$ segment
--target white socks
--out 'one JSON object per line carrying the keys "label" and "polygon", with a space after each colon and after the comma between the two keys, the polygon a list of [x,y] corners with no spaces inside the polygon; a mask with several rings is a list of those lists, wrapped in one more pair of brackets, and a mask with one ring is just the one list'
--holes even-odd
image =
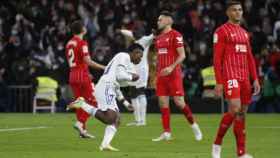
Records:
{"label": "white socks", "polygon": [[140,113],[140,105],[138,101],[138,96],[137,98],[131,99],[131,102],[134,109],[134,115],[136,123],[139,123],[141,118]]}
{"label": "white socks", "polygon": [[138,101],[140,105],[140,122],[144,124],[146,124],[146,116],[147,104],[147,100],[145,95],[141,95],[137,97]]}
{"label": "white socks", "polygon": [[95,114],[98,109],[96,107],[92,106],[89,104],[85,102],[84,102],[81,107],[81,108],[89,114],[93,116],[95,116]]}
{"label": "white socks", "polygon": [[131,100],[131,101],[134,108],[134,114],[135,120],[137,123],[146,124],[146,114],[147,104],[147,100],[145,95],[139,95],[141,96],[136,96],[138,97]]}
{"label": "white socks", "polygon": [[116,127],[113,125],[107,125],[105,129],[104,137],[102,142],[101,145],[103,147],[108,147],[106,146],[110,145],[111,142],[114,136],[117,131]]}

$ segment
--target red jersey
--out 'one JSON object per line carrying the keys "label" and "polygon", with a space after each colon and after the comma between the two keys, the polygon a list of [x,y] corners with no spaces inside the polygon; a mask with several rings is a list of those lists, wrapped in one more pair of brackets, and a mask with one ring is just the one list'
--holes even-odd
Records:
{"label": "red jersey", "polygon": [[[161,34],[155,38],[155,46],[157,50],[157,73],[161,72],[160,71],[168,66],[169,66],[175,62],[178,56],[177,50],[176,49],[184,46],[183,39],[182,35],[177,31],[173,29],[172,30],[166,33]],[[174,70],[175,71],[181,71],[181,66],[179,65],[178,64]]]}
{"label": "red jersey", "polygon": [[237,79],[241,81],[247,80],[251,77],[256,81],[257,77],[255,62],[251,50],[250,42],[248,33],[241,26],[237,25],[227,22],[215,30],[213,41],[214,43],[214,67],[216,80],[218,84],[223,84],[223,82],[229,79]]}
{"label": "red jersey", "polygon": [[72,83],[82,82],[90,80],[89,75],[88,65],[85,63],[83,59],[84,57],[89,55],[88,46],[87,42],[81,39],[77,36],[73,36],[71,40],[69,40],[66,46],[66,56],[70,69],[70,73],[69,82]]}

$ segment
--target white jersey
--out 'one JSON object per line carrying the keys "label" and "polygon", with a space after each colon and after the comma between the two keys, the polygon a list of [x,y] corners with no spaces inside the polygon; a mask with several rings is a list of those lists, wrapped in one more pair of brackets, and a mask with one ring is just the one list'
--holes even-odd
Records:
{"label": "white jersey", "polygon": [[132,73],[134,73],[132,67],[133,63],[131,62],[129,54],[121,52],[114,56],[114,58],[109,62],[104,71],[104,73],[96,85],[94,94],[96,98],[98,105],[98,109],[99,107],[102,111],[103,110],[111,109],[117,111],[118,109],[116,101],[116,97],[122,95],[121,91],[119,90],[122,82],[128,82],[132,80]]}
{"label": "white jersey", "polygon": [[[151,34],[150,35],[141,37],[141,38],[135,41],[135,43],[137,43],[141,45],[144,49],[143,54],[143,56],[140,63],[136,65],[134,65],[136,72],[140,77],[139,80],[136,81],[131,83],[130,85],[133,85],[137,87],[137,88],[146,87],[147,87],[149,71],[148,59],[148,55],[149,49],[153,41],[155,35]],[[133,35],[133,33],[129,30],[121,30],[121,31],[123,34],[132,38],[134,38]]]}

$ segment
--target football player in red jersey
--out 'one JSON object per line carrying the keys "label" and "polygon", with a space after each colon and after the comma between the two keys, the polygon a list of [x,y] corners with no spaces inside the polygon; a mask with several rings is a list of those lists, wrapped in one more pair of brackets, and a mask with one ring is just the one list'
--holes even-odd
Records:
{"label": "football player in red jersey", "polygon": [[158,18],[158,30],[159,34],[155,40],[155,46],[157,50],[157,70],[156,93],[159,98],[159,102],[162,115],[161,118],[164,131],[159,137],[152,141],[171,140],[170,117],[169,100],[170,96],[172,96],[176,105],[181,109],[184,115],[190,124],[192,128],[195,135],[195,139],[199,141],[202,139],[202,134],[197,123],[195,121],[190,108],[188,104],[184,101],[184,92],[181,64],[185,58],[184,40],[181,34],[177,31],[172,28],[173,21],[172,14],[167,11],[163,11]]}
{"label": "football player in red jersey", "polygon": [[229,105],[228,112],[225,113],[221,121],[215,141],[212,147],[212,158],[221,158],[221,147],[223,138],[231,124],[233,124],[233,130],[236,140],[237,152],[238,158],[252,158],[252,156],[246,153],[245,142],[245,115],[252,96],[250,79],[253,79],[254,96],[260,92],[260,85],[258,81],[254,59],[251,50],[249,35],[246,30],[241,27],[240,24],[242,17],[243,10],[240,2],[236,1],[229,1],[225,10],[229,20],[227,22],[216,29],[213,40],[214,46],[214,67],[216,80],[217,84],[215,88],[217,95],[221,96],[223,91]]}
{"label": "football player in red jersey", "polygon": [[[66,56],[70,68],[69,83],[73,91],[75,98],[82,97],[91,105],[95,106],[97,105],[95,97],[93,96],[94,86],[91,79],[88,67],[89,66],[95,69],[103,70],[105,67],[91,60],[89,53],[88,44],[83,38],[87,31],[82,21],[74,21],[71,25],[71,29],[73,36],[66,45]],[[85,111],[81,109],[77,109],[76,112],[77,121],[74,126],[75,129],[77,129],[81,138],[95,138],[91,135],[86,131],[86,122],[89,116]]]}

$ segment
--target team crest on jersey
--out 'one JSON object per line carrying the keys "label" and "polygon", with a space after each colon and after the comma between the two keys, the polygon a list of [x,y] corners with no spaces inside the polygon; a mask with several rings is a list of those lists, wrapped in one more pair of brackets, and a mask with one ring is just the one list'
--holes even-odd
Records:
{"label": "team crest on jersey", "polygon": [[215,33],[213,37],[213,43],[217,43],[218,41],[218,35]]}

